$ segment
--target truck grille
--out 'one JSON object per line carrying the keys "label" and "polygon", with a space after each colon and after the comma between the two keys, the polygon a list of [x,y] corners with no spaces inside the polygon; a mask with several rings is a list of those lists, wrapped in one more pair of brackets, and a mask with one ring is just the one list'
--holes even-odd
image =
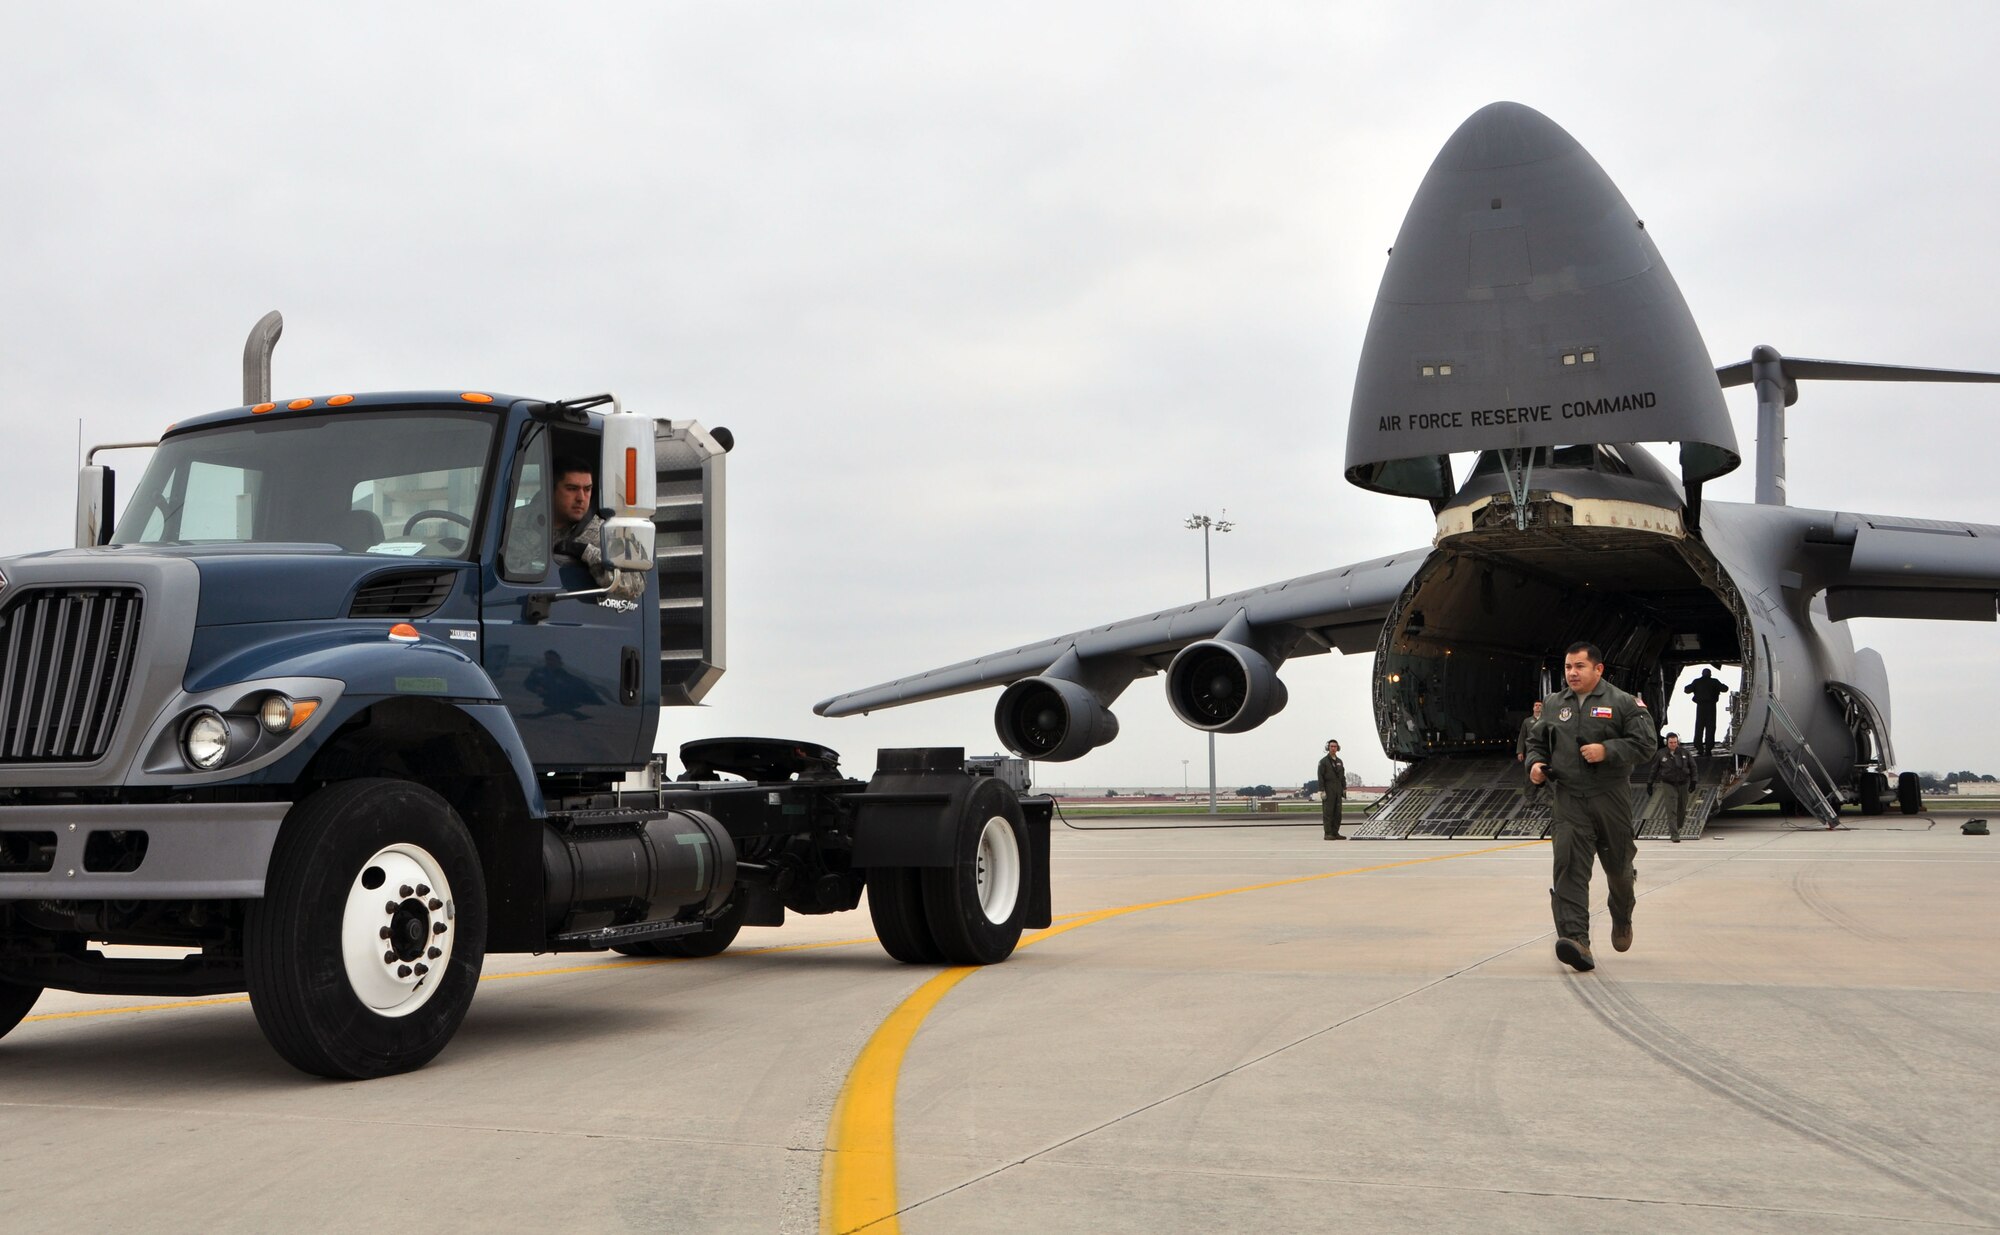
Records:
{"label": "truck grille", "polygon": [[141,599],[135,588],[81,588],[68,590],[40,589],[21,593],[0,614],[0,763],[95,760],[106,752],[129,684],[140,625]]}

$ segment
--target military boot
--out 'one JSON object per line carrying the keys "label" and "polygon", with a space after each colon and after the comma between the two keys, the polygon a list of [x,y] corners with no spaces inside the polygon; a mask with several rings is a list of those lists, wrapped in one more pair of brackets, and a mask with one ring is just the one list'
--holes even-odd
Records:
{"label": "military boot", "polygon": [[1555,946],[1557,958],[1577,971],[1582,972],[1594,969],[1595,965],[1588,943],[1580,940],[1564,937],[1558,939]]}
{"label": "military boot", "polygon": [[1633,929],[1631,921],[1620,923],[1614,923],[1611,938],[1615,950],[1621,953],[1630,951],[1633,941]]}

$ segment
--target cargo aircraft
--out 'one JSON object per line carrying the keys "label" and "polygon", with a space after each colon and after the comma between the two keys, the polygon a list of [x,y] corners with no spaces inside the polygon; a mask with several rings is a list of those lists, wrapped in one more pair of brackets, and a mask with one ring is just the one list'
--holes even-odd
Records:
{"label": "cargo aircraft", "polygon": [[[1072,760],[1117,736],[1111,705],[1137,678],[1163,673],[1168,706],[1191,728],[1226,734],[1250,730],[1286,706],[1285,661],[1332,650],[1374,653],[1373,715],[1385,753],[1407,766],[1361,836],[1540,835],[1547,807],[1529,804],[1512,746],[1529,704],[1559,683],[1563,649],[1581,639],[1600,645],[1611,680],[1657,705],[1680,697],[1682,676],[1697,666],[1735,667],[1741,678],[1688,822],[1697,830],[1712,809],[1774,798],[1833,827],[1845,802],[1867,813],[1918,809],[1915,774],[1892,780],[1890,684],[1880,654],[1854,645],[1846,620],[1861,617],[1994,621],[2000,609],[2000,526],[1790,507],[1785,500],[1784,419],[1802,380],[2000,382],[1997,374],[1789,358],[1760,345],[1747,360],[1716,369],[1681,294],[1640,218],[1594,159],[1563,129],[1530,107],[1501,101],[1476,112],[1448,140],[1417,192],[1390,253],[1359,362],[1348,427],[1345,477],[1365,489],[1429,502],[1437,523],[1432,545],[1084,630],[825,699],[814,711],[836,717],[1001,685],[995,725],[1005,746],[1031,760]],[[1703,487],[1741,462],[1723,388],[1755,387],[1758,433],[1754,503],[1703,501]],[[1676,467],[1648,447],[1676,444]],[[1476,456],[1461,478],[1453,454]]]}

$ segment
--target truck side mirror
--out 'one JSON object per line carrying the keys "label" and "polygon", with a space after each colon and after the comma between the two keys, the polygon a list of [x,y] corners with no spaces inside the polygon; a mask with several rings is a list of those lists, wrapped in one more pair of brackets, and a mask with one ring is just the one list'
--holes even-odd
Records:
{"label": "truck side mirror", "polygon": [[618,569],[645,572],[653,571],[655,555],[656,465],[653,420],[645,415],[618,410],[604,416],[600,477],[614,514],[602,526],[602,551],[606,564]]}
{"label": "truck side mirror", "polygon": [[109,543],[112,532],[113,513],[115,509],[115,471],[107,466],[93,464],[79,468],[75,533],[75,546],[91,547]]}

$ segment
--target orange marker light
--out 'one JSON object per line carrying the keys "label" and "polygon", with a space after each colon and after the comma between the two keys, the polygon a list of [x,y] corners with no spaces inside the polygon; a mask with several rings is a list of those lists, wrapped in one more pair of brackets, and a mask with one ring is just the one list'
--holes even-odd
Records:
{"label": "orange marker light", "polygon": [[306,722],[316,711],[319,700],[298,700],[293,703],[289,725],[290,729],[296,730]]}
{"label": "orange marker light", "polygon": [[292,410],[301,410],[313,406],[314,400],[310,398],[300,398],[287,403],[287,407]]}
{"label": "orange marker light", "polygon": [[625,488],[624,499],[625,505],[630,506],[635,503],[638,471],[636,448],[627,448],[625,454]]}
{"label": "orange marker light", "polygon": [[477,404],[487,404],[493,401],[492,396],[486,394],[474,392],[461,393],[460,398],[464,401]]}
{"label": "orange marker light", "polygon": [[265,402],[254,406],[252,409],[253,414],[262,414],[272,411],[276,407],[275,403]]}
{"label": "orange marker light", "polygon": [[354,396],[345,394],[332,396],[328,401],[329,406],[343,406],[353,401]]}
{"label": "orange marker light", "polygon": [[398,623],[391,627],[388,635],[391,640],[400,642],[413,643],[419,639],[419,634],[415,627],[408,623]]}

